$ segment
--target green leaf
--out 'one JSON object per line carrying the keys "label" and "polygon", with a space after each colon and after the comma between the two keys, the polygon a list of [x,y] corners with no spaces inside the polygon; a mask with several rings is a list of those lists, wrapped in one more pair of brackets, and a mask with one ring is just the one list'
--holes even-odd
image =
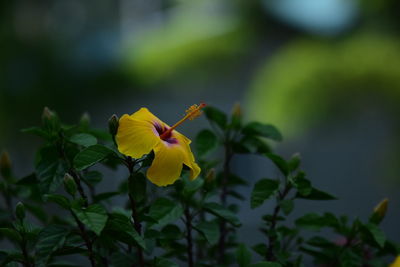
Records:
{"label": "green leaf", "polygon": [[320,248],[324,248],[333,249],[338,245],[325,238],[319,236],[315,236],[313,237],[307,241],[307,243],[308,245]]}
{"label": "green leaf", "polygon": [[26,203],[25,202],[26,209],[38,219],[42,222],[45,223],[47,221],[47,217],[48,213],[40,206],[30,205],[32,204]]}
{"label": "green leaf", "polygon": [[225,129],[227,124],[227,117],[225,113],[216,108],[209,106],[208,106],[203,109],[206,116],[208,120],[209,120],[216,123],[221,129]]}
{"label": "green leaf", "polygon": [[300,197],[300,196],[304,197],[310,194],[312,190],[311,182],[303,176],[305,176],[306,175],[302,172],[299,172],[296,177],[295,176],[292,182],[294,187],[297,188],[298,193],[296,196],[296,197]]}
{"label": "green leaf", "polygon": [[266,153],[265,156],[268,157],[285,176],[286,177],[288,176],[289,172],[289,168],[287,162],[281,157],[275,154],[271,153]]}
{"label": "green leaf", "polygon": [[101,193],[94,196],[93,199],[94,202],[98,202],[106,200],[115,196],[116,196],[120,195],[120,192],[103,192],[105,193]]}
{"label": "green leaf", "polygon": [[10,241],[12,241],[16,243],[20,243],[22,240],[22,238],[19,232],[18,233],[15,229],[9,228],[0,228],[0,237],[5,236],[3,237],[7,237]]}
{"label": "green leaf", "polygon": [[41,137],[45,139],[49,139],[50,137],[49,133],[41,128],[39,127],[29,127],[31,128],[26,128],[21,130],[22,133],[26,133],[35,135]]}
{"label": "green leaf", "polygon": [[386,237],[383,231],[375,224],[371,223],[368,223],[364,225],[373,238],[380,247],[383,248],[385,244],[386,240]]}
{"label": "green leaf", "polygon": [[315,188],[311,188],[311,191],[306,195],[302,195],[299,191],[296,195],[296,198],[299,198],[311,200],[334,200],[338,199],[334,196],[330,194]]}
{"label": "green leaf", "polygon": [[[171,224],[167,224],[161,231],[162,237],[163,239],[176,240],[180,239],[184,236],[179,227],[175,225]],[[145,234],[149,235],[149,231]],[[155,233],[154,231],[153,233]],[[148,237],[147,235],[146,237]]]}
{"label": "green leaf", "polygon": [[74,159],[73,164],[74,162],[74,167],[79,171],[83,170],[103,160],[108,156],[115,153],[114,151],[102,145],[95,145],[88,147],[77,154]]}
{"label": "green leaf", "polygon": [[296,154],[293,154],[291,158],[288,162],[288,166],[290,171],[292,172],[296,170],[300,166],[301,160],[300,154],[298,153],[294,153]]}
{"label": "green leaf", "polygon": [[239,153],[245,154],[248,153],[256,153],[261,154],[270,153],[271,149],[269,145],[265,142],[259,138],[255,136],[244,136],[241,140],[237,142],[233,142],[232,145],[234,152]]}
{"label": "green leaf", "polygon": [[8,267],[18,267],[22,265],[18,264],[24,262],[24,257],[22,253],[20,251],[16,250],[5,250],[1,252],[3,260],[1,261],[0,262],[1,266]]}
{"label": "green leaf", "polygon": [[160,257],[156,257],[154,260],[154,267],[179,267],[179,265],[173,262],[168,259]]}
{"label": "green leaf", "polygon": [[97,144],[97,138],[92,135],[84,133],[79,133],[81,134],[76,134],[71,137],[70,137],[69,141],[76,144],[86,147],[92,146]]}
{"label": "green leaf", "polygon": [[134,254],[130,253],[128,253],[116,252],[111,255],[111,262],[113,266],[132,266],[132,263],[136,263],[138,259],[137,258]]}
{"label": "green leaf", "polygon": [[158,198],[151,206],[149,211],[148,216],[159,222],[155,225],[157,226],[161,226],[175,221],[182,216],[183,212],[183,208],[182,205],[171,200],[164,198]]}
{"label": "green leaf", "polygon": [[18,185],[22,185],[27,186],[34,185],[38,183],[38,181],[37,177],[35,173],[32,173],[20,179],[15,183]]}
{"label": "green leaf", "polygon": [[279,263],[275,262],[264,261],[259,262],[254,264],[251,264],[250,267],[281,267],[283,266]]}
{"label": "green leaf", "polygon": [[262,179],[257,182],[254,186],[251,196],[251,208],[253,209],[263,204],[265,200],[266,200],[270,197],[278,190],[279,186],[279,181],[275,180],[267,179]]}
{"label": "green leaf", "polygon": [[104,230],[111,234],[109,235],[120,241],[131,245],[136,244],[140,246],[144,249],[146,249],[145,241],[138,233],[134,228],[133,224],[131,223],[130,218],[123,214],[115,212],[111,214],[106,226]]}
{"label": "green leaf", "polygon": [[331,227],[336,228],[339,224],[338,220],[337,219],[334,215],[330,213],[326,213],[322,215],[321,215],[314,213],[308,213],[299,218],[295,221],[295,224],[299,227],[305,228],[313,230],[318,230],[324,227]]}
{"label": "green leaf", "polygon": [[263,257],[265,257],[265,256],[267,252],[267,247],[265,243],[260,243],[258,244],[257,244],[253,246],[252,247],[253,251],[254,251],[259,255]]}
{"label": "green leaf", "polygon": [[44,201],[48,202],[52,202],[57,204],[61,207],[65,209],[69,209],[71,205],[69,199],[62,195],[54,194],[45,194],[43,197]]}
{"label": "green leaf", "polygon": [[101,205],[95,204],[87,207],[88,208],[80,207],[77,205],[73,205],[72,211],[73,211],[80,221],[86,225],[89,229],[93,231],[98,235],[100,235],[102,231],[106,224],[108,216],[106,211]]}
{"label": "green leaf", "polygon": [[67,170],[67,166],[59,159],[59,155],[57,151],[54,147],[50,146],[51,147],[46,147],[40,150],[39,154],[39,158],[38,162],[36,166],[36,170],[37,178],[39,182],[39,186],[42,193],[52,193],[62,184],[64,175]]}
{"label": "green leaf", "polygon": [[239,266],[240,267],[246,267],[250,265],[251,261],[251,253],[244,244],[239,244],[236,251],[236,260]]}
{"label": "green leaf", "polygon": [[246,135],[255,135],[271,139],[275,141],[282,141],[282,136],[278,129],[274,126],[269,124],[265,124],[257,122],[251,122],[246,125],[245,125],[243,129],[243,133]]}
{"label": "green leaf", "polygon": [[200,157],[207,155],[210,152],[217,148],[218,142],[218,140],[215,134],[211,131],[207,129],[200,131],[200,133],[196,136],[195,143],[195,147],[197,152]]}
{"label": "green leaf", "polygon": [[128,180],[129,192],[133,197],[135,201],[139,202],[146,198],[146,186],[147,188],[146,178],[144,174],[139,172],[136,172]]}
{"label": "green leaf", "polygon": [[101,173],[97,171],[90,171],[86,173],[84,173],[84,177],[83,175],[85,182],[86,182],[93,186],[94,186],[98,183],[102,181],[103,177],[102,173]]}
{"label": "green leaf", "polygon": [[217,203],[213,202],[211,203],[206,203],[203,207],[205,210],[219,217],[224,219],[230,223],[234,226],[239,227],[241,224],[239,220],[235,214],[230,210]]}
{"label": "green leaf", "polygon": [[62,247],[69,232],[66,228],[61,226],[55,225],[50,225],[45,228],[39,233],[38,240],[35,246],[36,250],[36,258],[38,266],[47,266],[47,263],[52,253],[58,249]]}
{"label": "green leaf", "polygon": [[194,226],[195,231],[196,230],[205,237],[206,240],[212,245],[216,244],[219,239],[220,235],[218,224],[215,222],[211,222],[203,221]]}
{"label": "green leaf", "polygon": [[185,198],[189,198],[199,190],[203,186],[204,182],[204,180],[202,179],[197,179],[193,180],[187,179],[188,180],[184,180],[184,186],[182,194]]}
{"label": "green leaf", "polygon": [[284,200],[280,202],[280,204],[281,208],[285,215],[289,215],[293,210],[294,206],[294,204],[293,200],[287,199],[288,200]]}

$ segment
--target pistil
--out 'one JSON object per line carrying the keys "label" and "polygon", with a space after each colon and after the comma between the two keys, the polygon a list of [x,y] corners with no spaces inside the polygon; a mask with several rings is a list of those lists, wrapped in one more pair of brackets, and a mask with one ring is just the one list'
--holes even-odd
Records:
{"label": "pistil", "polygon": [[206,105],[205,103],[201,103],[198,105],[193,105],[186,110],[186,115],[180,120],[167,130],[160,135],[160,138],[163,140],[168,139],[173,130],[176,128],[188,119],[191,120],[195,119],[196,118],[202,114],[202,113],[201,109],[205,107]]}

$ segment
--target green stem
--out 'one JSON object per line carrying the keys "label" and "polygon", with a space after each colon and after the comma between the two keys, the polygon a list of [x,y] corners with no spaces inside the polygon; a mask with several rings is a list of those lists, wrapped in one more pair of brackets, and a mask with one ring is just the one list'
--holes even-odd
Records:
{"label": "green stem", "polygon": [[72,163],[70,161],[66,155],[64,147],[64,139],[62,135],[61,136],[61,145],[57,146],[58,148],[59,154],[61,157],[67,164],[69,168],[69,169],[68,173],[72,176],[77,186],[78,191],[80,195],[84,201],[83,205],[86,207],[88,206],[88,199],[85,193],[81,183],[81,178],[79,172],[74,168]]}
{"label": "green stem", "polygon": [[185,222],[186,228],[187,234],[186,232],[187,246],[188,262],[188,266],[190,267],[194,267],[193,250],[192,229],[192,216],[190,213],[189,207],[186,207],[185,212]]}
{"label": "green stem", "polygon": [[268,233],[268,242],[266,255],[266,259],[269,261],[276,261],[276,256],[274,252],[277,239],[275,232],[278,216],[281,209],[280,202],[287,196],[291,189],[291,185],[287,182],[282,192],[279,192],[279,194],[277,198],[277,203],[274,209],[273,216],[272,214],[271,224]]}
{"label": "green stem", "polygon": [[[220,199],[221,203],[225,208],[227,204],[228,185],[228,182],[230,174],[230,162],[232,158],[233,155],[231,150],[230,143],[227,139],[224,146],[225,148],[224,164],[223,167],[223,175],[221,183],[221,190]],[[226,236],[228,231],[225,220],[221,220],[219,227],[220,229],[220,236],[218,244],[218,252],[219,256],[218,261],[222,265],[225,261],[226,240]]]}
{"label": "green stem", "polygon": [[30,263],[29,255],[27,249],[26,239],[24,234],[23,233],[22,238],[21,248],[24,259],[24,261],[23,265],[26,267],[32,267],[36,265]]}
{"label": "green stem", "polygon": [[[137,204],[133,195],[129,192],[128,195],[130,201],[131,207],[131,215],[133,220],[133,224],[134,228],[139,235],[141,235],[142,229],[142,228],[141,224],[139,220]],[[135,170],[134,172],[134,167],[137,161],[133,161],[131,157],[128,157],[126,160],[127,166],[130,174],[128,183],[132,183],[133,181],[132,180],[134,176]],[[145,266],[145,262],[143,253],[143,249],[139,246],[137,246],[137,251],[139,263],[139,266],[143,267]]]}
{"label": "green stem", "polygon": [[89,259],[92,267],[96,267],[97,266],[93,249],[93,246],[92,242],[87,234],[86,230],[84,225],[79,219],[73,212],[74,211],[70,211],[74,219],[77,224],[80,231],[80,234],[82,238],[84,241],[89,253]]}

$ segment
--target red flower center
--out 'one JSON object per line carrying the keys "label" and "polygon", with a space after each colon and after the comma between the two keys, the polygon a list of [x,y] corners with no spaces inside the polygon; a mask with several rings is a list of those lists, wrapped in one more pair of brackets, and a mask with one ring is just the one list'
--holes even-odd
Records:
{"label": "red flower center", "polygon": [[172,137],[172,131],[168,131],[169,129],[168,127],[158,124],[160,123],[155,123],[154,126],[161,139],[166,142],[170,144],[176,144],[178,143],[177,139]]}

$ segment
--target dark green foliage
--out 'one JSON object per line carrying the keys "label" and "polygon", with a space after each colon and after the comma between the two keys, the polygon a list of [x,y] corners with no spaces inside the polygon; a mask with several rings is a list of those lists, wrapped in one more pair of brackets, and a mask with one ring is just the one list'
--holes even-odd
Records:
{"label": "dark green foliage", "polygon": [[255,208],[263,204],[265,200],[266,200],[274,194],[277,190],[279,186],[279,181],[275,180],[267,179],[262,179],[257,182],[254,186],[251,196],[251,208]]}
{"label": "dark green foliage", "polygon": [[244,244],[239,244],[237,249],[236,252],[236,258],[237,262],[240,267],[244,267],[248,266],[251,262],[251,253]]}
{"label": "dark green foliage", "polygon": [[69,140],[70,142],[86,147],[92,146],[97,144],[97,138],[92,135],[86,133],[82,133],[80,134],[76,134],[72,136],[71,137]]}
{"label": "dark green foliage", "polygon": [[217,124],[221,129],[225,129],[225,128],[227,125],[227,115],[215,107],[208,106],[204,108],[204,112],[207,118],[208,119],[212,122]]}
{"label": "dark green foliage", "polygon": [[223,219],[224,219],[230,223],[235,226],[240,226],[241,224],[239,220],[235,214],[230,210],[217,203],[213,202],[214,203],[208,203],[204,204],[203,208],[208,212],[213,214]]}
{"label": "dark green foliage", "polygon": [[282,136],[280,132],[272,125],[259,123],[260,122],[251,122],[244,126],[243,131],[244,134],[249,135],[254,135],[263,137],[271,139],[277,141],[282,141]]}
{"label": "dark green foliage", "polygon": [[74,166],[78,171],[83,170],[103,160],[110,155],[114,153],[112,150],[102,145],[94,145],[88,147],[80,152],[76,155],[73,161]]}
{"label": "dark green foliage", "polygon": [[217,137],[215,135],[212,131],[208,130],[202,130],[197,136],[195,141],[196,147],[196,152],[197,150],[199,156],[203,156],[217,147],[218,143]]}
{"label": "dark green foliage", "polygon": [[[83,118],[79,124],[65,126],[53,110],[44,109],[41,126],[23,130],[43,139],[43,144],[36,153],[35,172],[23,177],[14,177],[12,161],[5,151],[0,157],[0,193],[5,200],[0,209],[0,237],[7,247],[0,250],[0,266],[77,266],[80,260],[86,259],[85,266],[189,266],[253,266],[257,267],[304,266],[303,258],[312,259],[315,265],[326,266],[385,266],[389,258],[399,254],[398,245],[390,241],[379,226],[386,214],[387,199],[380,203],[371,214],[367,222],[333,214],[329,212],[319,213],[304,211],[298,218],[292,218],[299,199],[312,201],[335,200],[334,196],[315,187],[301,169],[301,156],[297,153],[287,160],[273,151],[268,141],[282,141],[282,135],[274,126],[257,122],[243,123],[240,106],[236,106],[230,116],[213,107],[204,108],[204,112],[212,128],[200,131],[195,140],[194,145],[202,171],[197,179],[191,181],[186,167],[183,171],[181,177],[175,184],[167,187],[156,187],[146,179],[146,169],[152,164],[154,157],[153,151],[139,160],[119,154],[114,137],[118,130],[118,118],[114,115],[109,122],[110,133],[92,129],[87,118]],[[253,181],[251,177],[240,177],[231,170],[232,160],[238,153],[260,155],[279,171],[277,177]],[[254,244],[245,238],[246,244],[240,243],[235,230],[245,221],[240,218],[238,201],[247,202],[243,205],[263,213],[260,231],[264,238],[262,243]],[[99,185],[105,180],[122,181],[114,186],[98,192]],[[244,195],[239,188],[254,184],[251,195]],[[104,167],[120,170],[103,176]],[[329,230],[335,237],[326,237],[323,230]],[[120,180],[121,168],[125,171]],[[254,262],[260,256],[263,260]]]}
{"label": "dark green foliage", "polygon": [[220,236],[220,235],[217,222],[211,222],[203,221],[194,226],[194,230],[195,229],[201,233],[208,242],[212,245],[216,244]]}
{"label": "dark green foliage", "polygon": [[173,222],[182,216],[183,212],[183,208],[180,204],[166,198],[158,198],[151,206],[150,210],[149,211],[148,216],[158,222],[154,225],[157,226],[162,226],[169,223]]}
{"label": "dark green foliage", "polygon": [[67,236],[69,234],[69,230],[65,227],[56,225],[50,225],[45,228],[39,233],[38,239],[35,250],[37,262],[38,266],[46,266],[49,259],[54,252],[63,246]]}
{"label": "dark green foliage", "polygon": [[72,211],[75,215],[81,222],[87,226],[87,228],[93,231],[98,235],[100,235],[102,231],[106,224],[108,216],[106,210],[100,205],[94,204],[87,207],[81,207],[80,203],[75,202],[71,205],[72,207]]}

